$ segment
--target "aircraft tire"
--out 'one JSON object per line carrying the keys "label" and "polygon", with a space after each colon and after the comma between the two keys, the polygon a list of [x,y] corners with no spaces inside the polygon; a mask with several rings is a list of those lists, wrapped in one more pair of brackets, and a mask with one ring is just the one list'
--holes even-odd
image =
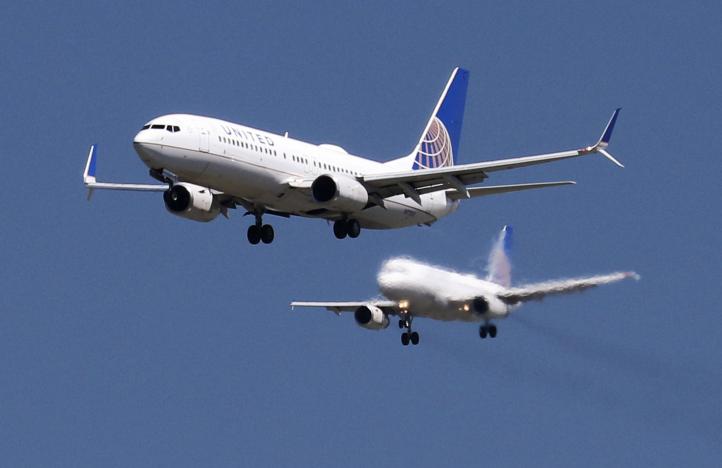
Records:
{"label": "aircraft tire", "polygon": [[261,240],[261,230],[258,226],[254,225],[250,225],[248,229],[247,234],[248,241],[253,245],[254,245],[258,244]]}
{"label": "aircraft tire", "polygon": [[361,229],[360,223],[355,219],[349,219],[346,223],[346,228],[349,238],[356,238],[360,235]]}
{"label": "aircraft tire", "polygon": [[490,325],[488,328],[489,335],[491,338],[495,338],[497,335],[497,327],[494,325]]}
{"label": "aircraft tire", "polygon": [[347,227],[345,221],[341,220],[337,221],[335,221],[333,227],[334,234],[337,239],[344,239],[347,235],[348,234]]}
{"label": "aircraft tire", "polygon": [[487,336],[487,328],[485,325],[481,325],[479,329],[479,334],[480,338],[485,339]]}
{"label": "aircraft tire", "polygon": [[273,227],[268,224],[261,226],[260,235],[261,241],[265,244],[269,244],[273,242],[275,236]]}
{"label": "aircraft tire", "polygon": [[415,331],[410,334],[410,340],[413,345],[417,345],[419,342],[419,334]]}
{"label": "aircraft tire", "polygon": [[409,344],[410,338],[408,333],[404,332],[401,336],[401,341],[403,346],[407,346]]}

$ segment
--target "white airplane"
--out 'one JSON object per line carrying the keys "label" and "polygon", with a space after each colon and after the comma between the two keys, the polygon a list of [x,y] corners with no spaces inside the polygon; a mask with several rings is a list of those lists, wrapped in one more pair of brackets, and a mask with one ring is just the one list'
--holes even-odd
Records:
{"label": "white airplane", "polygon": [[325,308],[339,315],[343,312],[353,312],[356,323],[363,328],[374,330],[386,329],[389,325],[391,316],[399,316],[399,328],[406,328],[401,337],[402,345],[419,344],[419,333],[411,330],[412,320],[416,317],[424,317],[436,320],[449,321],[482,322],[478,331],[481,338],[496,337],[497,329],[492,320],[505,318],[522,304],[532,300],[540,300],[549,295],[568,294],[629,278],[640,279],[635,272],[617,272],[604,275],[548,281],[518,286],[511,286],[511,264],[509,260],[512,230],[510,226],[505,226],[500,233],[489,256],[488,273],[485,279],[420,262],[407,257],[392,258],[384,262],[376,278],[381,292],[385,298],[356,302],[291,302],[291,308],[304,307]]}
{"label": "white airplane", "polygon": [[163,115],[146,123],[134,138],[134,148],[143,162],[150,168],[150,175],[163,183],[157,185],[96,182],[97,145],[91,145],[83,176],[89,199],[96,189],[162,192],[166,208],[173,214],[196,221],[208,222],[238,205],[255,217],[255,223],[248,228],[248,240],[253,244],[273,242],[274,231],[271,225],[263,223],[263,215],[300,216],[326,219],[332,222],[336,238],[357,237],[362,229],[392,229],[415,225],[429,225],[456,210],[460,200],[494,194],[573,184],[567,181],[472,187],[468,186],[484,181],[489,173],[598,153],[624,167],[606,151],[619,111],[615,110],[597,144],[576,150],[484,162],[458,165],[459,144],[469,72],[460,68],[455,68],[418,142],[407,156],[383,163],[348,154],[342,147],[326,144],[316,145],[241,125],[208,117],[182,114]]}

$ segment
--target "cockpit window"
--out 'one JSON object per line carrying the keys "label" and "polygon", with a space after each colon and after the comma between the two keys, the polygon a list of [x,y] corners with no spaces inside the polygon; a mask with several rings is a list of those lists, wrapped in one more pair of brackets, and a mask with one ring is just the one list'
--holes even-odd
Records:
{"label": "cockpit window", "polygon": [[178,132],[180,131],[180,127],[175,125],[155,124],[147,124],[142,127],[142,130],[151,129],[159,129],[163,130],[164,129],[168,131],[169,132]]}

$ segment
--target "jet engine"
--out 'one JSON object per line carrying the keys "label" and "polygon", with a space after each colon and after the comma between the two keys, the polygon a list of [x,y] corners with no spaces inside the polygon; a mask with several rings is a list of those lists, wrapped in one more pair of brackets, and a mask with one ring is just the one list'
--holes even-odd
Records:
{"label": "jet engine", "polygon": [[372,330],[379,330],[387,328],[389,325],[389,321],[388,317],[379,307],[372,305],[365,305],[356,309],[354,316],[356,323],[361,327]]}
{"label": "jet engine", "polygon": [[188,183],[178,183],[173,185],[170,189],[164,192],[163,197],[167,210],[173,214],[184,218],[202,222],[208,222],[216,218],[220,212],[220,208],[218,202],[208,188],[203,187]]}
{"label": "jet engine", "polygon": [[472,302],[472,308],[475,313],[482,315],[489,311],[489,302],[484,296],[480,296],[474,298]]}
{"label": "jet engine", "polygon": [[368,201],[368,193],[364,186],[355,179],[340,175],[329,175],[325,174],[318,177],[313,182],[311,187],[314,200],[325,205],[329,209],[342,212],[354,212],[359,211],[367,205]]}

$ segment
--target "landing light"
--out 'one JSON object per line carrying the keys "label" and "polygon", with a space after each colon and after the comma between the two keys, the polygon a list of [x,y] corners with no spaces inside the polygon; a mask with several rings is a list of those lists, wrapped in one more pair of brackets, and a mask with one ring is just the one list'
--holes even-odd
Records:
{"label": "landing light", "polygon": [[403,300],[399,301],[399,308],[402,309],[407,309],[409,304],[410,303],[406,300]]}

